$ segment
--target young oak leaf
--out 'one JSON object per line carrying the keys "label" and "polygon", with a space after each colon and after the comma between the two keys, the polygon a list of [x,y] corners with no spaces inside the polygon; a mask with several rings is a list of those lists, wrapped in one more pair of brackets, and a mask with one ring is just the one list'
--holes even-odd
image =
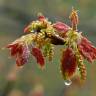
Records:
{"label": "young oak leaf", "polygon": [[83,57],[88,60],[88,61],[92,63],[96,58],[96,49],[88,39],[84,37],[82,37],[81,41],[78,45],[78,48]]}
{"label": "young oak leaf", "polygon": [[17,66],[21,66],[28,62],[28,59],[30,54],[28,46],[23,44],[24,43],[20,43],[19,41],[17,42],[15,42],[8,45],[7,48],[11,49],[10,50],[11,56],[13,56],[16,60],[16,62]]}
{"label": "young oak leaf", "polygon": [[66,36],[66,32],[70,29],[70,27],[64,23],[60,22],[55,23],[53,24],[53,28],[55,28],[60,36],[65,37]]}
{"label": "young oak leaf", "polygon": [[70,27],[64,23],[60,22],[56,22],[58,23],[54,23],[53,26],[55,29],[61,32],[67,32],[68,31]]}
{"label": "young oak leaf", "polygon": [[76,70],[77,66],[76,58],[72,50],[72,48],[68,48],[64,51],[63,52],[63,53],[61,61],[61,71],[63,76],[65,80],[68,79],[70,79],[74,74]]}
{"label": "young oak leaf", "polygon": [[23,52],[23,48],[22,44],[17,43],[19,42],[13,42],[15,43],[8,44],[7,47],[8,48],[10,49],[11,56],[15,56],[18,52],[18,54],[22,54]]}
{"label": "young oak leaf", "polygon": [[45,63],[44,57],[40,49],[35,47],[33,47],[32,50],[32,55],[36,58],[37,62],[40,66],[42,69],[44,67]]}

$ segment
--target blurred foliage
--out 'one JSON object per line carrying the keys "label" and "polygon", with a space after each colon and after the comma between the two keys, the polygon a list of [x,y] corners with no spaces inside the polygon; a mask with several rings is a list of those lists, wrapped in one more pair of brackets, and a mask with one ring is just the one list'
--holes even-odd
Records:
{"label": "blurred foliage", "polygon": [[[37,16],[36,18],[38,12],[41,12],[47,17],[54,22],[57,21],[62,21],[69,24],[69,14],[71,10],[72,6],[74,6],[78,11],[80,18],[79,30],[83,31],[84,36],[85,34],[96,46],[96,9],[96,1],[94,0],[0,0],[0,48],[4,47],[5,45],[14,40],[23,34],[23,30],[26,25],[30,23],[30,21],[31,21],[37,18]],[[85,85],[81,87],[79,83],[74,83],[70,86],[68,87],[64,85],[64,82],[59,72],[58,73],[59,67],[59,60],[60,54],[58,54],[58,50],[56,49],[56,54],[54,58],[53,62],[47,62],[46,66],[46,70],[42,71],[38,68],[34,59],[34,58],[20,70],[21,69],[14,69],[14,60],[10,59],[9,56],[8,50],[0,50],[0,96],[6,92],[10,95],[7,96],[15,96],[15,94],[17,94],[16,96],[27,96],[35,85],[40,83],[40,84],[44,85],[45,91],[45,96],[95,96],[96,92],[96,76],[93,74],[96,73],[96,64],[89,65],[87,62],[85,62],[87,67],[88,75]],[[5,89],[10,87],[10,85],[8,85],[11,80],[13,83],[12,88],[8,91],[9,90],[6,91]],[[11,78],[10,76],[11,72],[13,77]],[[56,48],[60,49],[60,46],[56,47]],[[13,71],[16,70],[18,71]],[[9,92],[11,91],[12,93]]]}

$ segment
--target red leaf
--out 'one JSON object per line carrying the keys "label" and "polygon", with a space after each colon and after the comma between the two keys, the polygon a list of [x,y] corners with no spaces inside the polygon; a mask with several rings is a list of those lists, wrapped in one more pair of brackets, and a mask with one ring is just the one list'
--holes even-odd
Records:
{"label": "red leaf", "polygon": [[60,22],[58,22],[53,25],[53,26],[57,31],[62,32],[67,32],[68,31],[70,27],[64,23]]}
{"label": "red leaf", "polygon": [[23,48],[22,44],[20,44],[17,42],[15,43],[10,44],[6,47],[10,49],[11,55],[11,56],[15,56],[17,54],[22,54],[23,52]]}
{"label": "red leaf", "polygon": [[16,58],[16,62],[17,66],[22,66],[27,62],[25,58],[19,56]]}
{"label": "red leaf", "polygon": [[30,54],[28,46],[23,44],[22,42],[22,44],[19,42],[14,43],[10,44],[6,47],[10,49],[11,55],[12,57],[13,55],[16,60],[16,62],[17,66],[21,66],[28,62],[29,54]]}
{"label": "red leaf", "polygon": [[32,55],[37,59],[37,63],[42,67],[44,67],[45,63],[43,55],[40,49],[35,47],[36,48],[32,48]]}
{"label": "red leaf", "polygon": [[83,37],[81,41],[78,45],[79,50],[81,54],[82,54],[84,58],[88,60],[88,61],[92,63],[94,60],[95,58],[96,60],[96,49],[87,38]]}
{"label": "red leaf", "polygon": [[61,61],[61,71],[63,75],[64,79],[69,79],[73,76],[75,72],[77,67],[76,58],[74,54],[73,53],[72,49],[71,48],[67,48],[64,52],[63,50],[63,53]]}

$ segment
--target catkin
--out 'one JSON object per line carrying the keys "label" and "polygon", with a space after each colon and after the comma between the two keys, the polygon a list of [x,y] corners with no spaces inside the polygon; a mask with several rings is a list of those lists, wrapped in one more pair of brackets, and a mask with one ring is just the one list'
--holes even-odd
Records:
{"label": "catkin", "polygon": [[86,80],[86,76],[87,74],[85,65],[84,65],[82,56],[80,55],[78,51],[76,53],[76,58],[78,66],[78,67],[81,77],[82,80]]}
{"label": "catkin", "polygon": [[54,53],[53,49],[54,49],[51,45],[48,56],[50,62],[51,60],[52,62],[52,60]]}

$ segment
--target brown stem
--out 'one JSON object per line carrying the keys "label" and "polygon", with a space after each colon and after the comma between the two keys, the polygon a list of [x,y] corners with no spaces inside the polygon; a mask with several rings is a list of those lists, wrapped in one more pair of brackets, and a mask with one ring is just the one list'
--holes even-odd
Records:
{"label": "brown stem", "polygon": [[58,36],[54,35],[50,36],[52,37],[48,37],[51,39],[51,43],[55,45],[64,45],[65,43],[64,39]]}

